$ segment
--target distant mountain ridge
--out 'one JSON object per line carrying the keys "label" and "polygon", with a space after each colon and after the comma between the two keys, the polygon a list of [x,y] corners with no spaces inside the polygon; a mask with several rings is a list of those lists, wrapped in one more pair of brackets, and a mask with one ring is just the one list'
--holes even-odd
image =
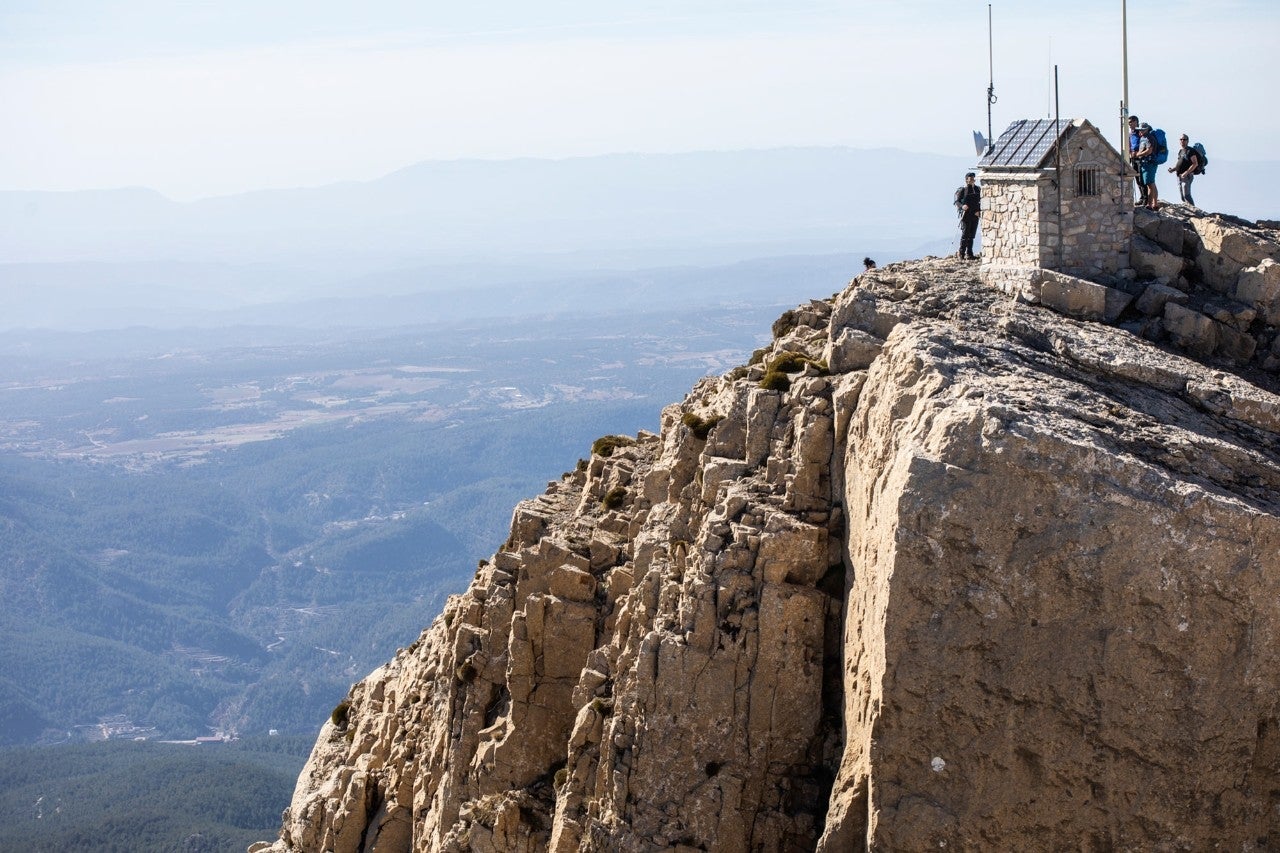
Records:
{"label": "distant mountain ridge", "polygon": [[[794,148],[756,151],[608,155],[561,160],[447,161],[419,163],[370,182],[347,182],[311,188],[267,190],[181,203],[144,189],[60,193],[0,192],[0,262],[117,261],[165,258],[238,263],[273,262],[304,257],[449,259],[608,250],[655,252],[679,247],[755,243],[767,248],[754,254],[842,250],[852,235],[864,240],[933,232],[950,227],[949,188],[968,165],[966,158],[917,154],[891,149]],[[939,204],[919,205],[926,191],[940,200]]]}
{"label": "distant mountain ridge", "polygon": [[[354,299],[362,314],[386,314],[363,304],[373,296],[449,291],[464,301],[477,289],[539,286],[550,294],[569,276],[678,267],[724,266],[763,258],[873,254],[881,261],[951,252],[957,234],[950,193],[972,160],[888,149],[788,148],[675,154],[619,154],[561,160],[447,161],[418,163],[374,180],[307,188],[266,190],[181,203],[141,188],[76,192],[0,192],[0,328],[99,328],[220,322],[217,312],[322,299]],[[1262,216],[1280,193],[1280,163],[1215,163],[1195,191],[1206,209],[1230,209],[1245,216]],[[308,308],[309,318],[328,313]]]}
{"label": "distant mountain ridge", "polygon": [[[425,161],[374,180],[289,189],[269,189],[179,203],[145,187],[71,192],[0,191],[0,263],[107,262],[174,260],[241,264],[307,261],[320,266],[340,262],[361,271],[372,263],[441,262],[584,252],[643,253],[642,266],[678,261],[680,250],[733,246],[738,250],[714,256],[720,262],[773,254],[847,251],[849,239],[880,245],[905,242],[904,250],[953,228],[950,193],[973,159],[887,149],[818,147],[663,154],[615,154],[557,160],[541,159]],[[1280,190],[1280,162],[1216,161],[1196,185],[1205,210],[1229,210],[1247,218],[1263,216]]]}

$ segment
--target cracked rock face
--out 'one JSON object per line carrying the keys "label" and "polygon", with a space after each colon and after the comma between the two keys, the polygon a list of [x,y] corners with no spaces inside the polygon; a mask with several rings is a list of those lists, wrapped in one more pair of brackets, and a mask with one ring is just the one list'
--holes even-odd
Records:
{"label": "cracked rock face", "polygon": [[1069,319],[982,287],[970,265],[932,259],[870,270],[835,297],[786,312],[757,363],[699,382],[687,398],[663,411],[661,433],[597,444],[605,451],[514,511],[510,538],[419,640],[352,689],[345,721],[326,723],[285,815],[280,839],[257,850],[404,853],[411,851],[821,850],[1280,849],[1280,403],[1270,374],[1253,377],[1160,348],[1123,329]]}

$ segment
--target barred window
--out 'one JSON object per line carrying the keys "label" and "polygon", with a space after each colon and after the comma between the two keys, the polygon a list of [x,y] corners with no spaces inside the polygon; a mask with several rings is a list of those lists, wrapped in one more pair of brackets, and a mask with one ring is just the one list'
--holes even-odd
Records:
{"label": "barred window", "polygon": [[1095,168],[1077,168],[1076,173],[1076,190],[1077,196],[1094,196],[1099,194],[1099,170]]}

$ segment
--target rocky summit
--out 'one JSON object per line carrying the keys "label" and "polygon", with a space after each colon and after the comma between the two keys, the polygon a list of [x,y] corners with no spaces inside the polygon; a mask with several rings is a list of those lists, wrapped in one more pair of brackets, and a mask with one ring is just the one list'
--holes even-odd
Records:
{"label": "rocky summit", "polygon": [[276,839],[251,851],[571,851],[1280,850],[1280,265],[1280,232],[1225,217],[1173,211],[1136,215],[1132,275],[1102,285],[1060,278],[1010,293],[985,284],[978,264],[935,258],[867,270],[836,295],[786,312],[749,365],[700,381],[684,400],[663,410],[660,434],[602,437],[579,467],[515,509],[509,538],[418,640],[353,688],[323,727]]}

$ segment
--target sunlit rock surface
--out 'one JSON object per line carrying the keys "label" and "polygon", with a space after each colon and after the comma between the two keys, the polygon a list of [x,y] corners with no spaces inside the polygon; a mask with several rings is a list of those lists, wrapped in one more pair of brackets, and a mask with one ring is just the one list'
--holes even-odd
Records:
{"label": "sunlit rock surface", "polygon": [[[1142,269],[1131,283],[1132,304],[1111,324],[1073,319],[982,286],[975,265],[933,258],[865,272],[838,295],[787,312],[751,365],[699,382],[686,399],[663,410],[661,432],[614,442],[514,512],[510,538],[419,640],[360,683],[321,733],[275,842],[258,850],[404,853],[408,851],[1280,849],[1280,415],[1275,232],[1173,212],[1137,218]],[[1253,340],[1224,346],[1220,326]]]}

